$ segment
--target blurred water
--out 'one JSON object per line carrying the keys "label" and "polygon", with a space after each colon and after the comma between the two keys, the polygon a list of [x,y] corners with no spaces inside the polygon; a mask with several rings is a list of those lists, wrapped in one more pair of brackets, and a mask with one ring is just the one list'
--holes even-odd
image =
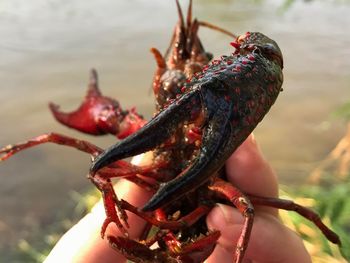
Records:
{"label": "blurred water", "polygon": [[[104,94],[118,98],[124,107],[137,106],[138,111],[150,118],[153,110],[153,99],[150,93],[151,79],[156,65],[148,50],[153,46],[165,50],[177,19],[174,1],[150,1],[142,0],[122,1],[104,0],[100,1],[66,0],[2,0],[0,4],[0,88],[0,145],[21,141],[49,131],[54,131],[89,140],[104,147],[116,141],[111,137],[100,138],[82,135],[57,124],[51,116],[47,108],[47,102],[53,101],[61,105],[64,110],[74,109],[84,97],[89,68],[96,67],[100,74],[100,85]],[[281,9],[282,1],[241,1],[225,0],[220,1],[198,0],[194,2],[194,12],[196,17],[213,23],[239,34],[248,31],[261,31],[277,41],[283,51],[285,62],[285,78],[284,91],[269,115],[255,132],[263,150],[284,183],[302,182],[317,161],[323,158],[340,137],[345,127],[341,121],[332,119],[330,114],[337,106],[350,98],[350,17],[350,6],[340,2],[324,1],[303,2],[298,0],[287,10]],[[57,146],[45,145],[22,153],[0,165],[0,256],[10,260],[19,238],[29,239],[43,225],[52,223],[52,219],[67,202],[71,202],[70,192],[85,189],[90,186],[85,178],[90,162],[89,157],[74,150]],[[202,28],[200,34],[206,48],[217,56],[232,52],[227,36]]]}

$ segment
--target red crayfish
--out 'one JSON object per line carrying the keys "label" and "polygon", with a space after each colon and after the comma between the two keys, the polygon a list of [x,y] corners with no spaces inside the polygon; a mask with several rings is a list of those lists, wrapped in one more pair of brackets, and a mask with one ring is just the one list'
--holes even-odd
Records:
{"label": "red crayfish", "polygon": [[[148,122],[133,109],[124,111],[116,100],[103,96],[98,87],[97,71],[92,70],[87,94],[83,103],[77,110],[71,113],[61,112],[56,104],[50,104],[50,109],[57,120],[68,127],[93,135],[112,134],[123,140],[104,151],[91,143],[55,133],[45,134],[23,143],[8,146],[0,150],[2,161],[24,149],[48,142],[70,146],[92,155],[94,159],[90,171],[89,179],[102,192],[106,215],[106,219],[101,229],[102,238],[109,223],[115,223],[125,236],[121,237],[108,236],[108,240],[113,248],[124,254],[126,258],[138,262],[202,262],[211,254],[220,235],[219,231],[209,232],[203,220],[217,202],[223,201],[237,208],[245,219],[234,257],[234,262],[242,262],[248,244],[254,216],[254,204],[295,211],[315,223],[331,242],[341,244],[338,236],[322,223],[318,215],[308,209],[287,200],[254,196],[243,193],[233,185],[225,181],[224,164],[227,159],[249,135],[270,109],[281,90],[283,79],[283,59],[281,51],[275,41],[258,32],[248,32],[240,36],[235,36],[226,31],[208,23],[192,19],[192,1],[190,1],[186,23],[177,0],[176,1],[179,17],[170,45],[164,57],[155,47],[150,50],[156,58],[157,68],[153,81],[153,88],[156,99],[157,114]],[[212,55],[205,51],[198,36],[199,26],[205,26],[218,30],[236,38],[231,44],[235,49],[234,53],[211,62]],[[143,208],[138,208],[123,200],[119,200],[113,189],[111,178],[122,177],[143,187],[154,194]],[[129,239],[127,233],[128,222],[125,211],[131,211],[147,221],[148,226],[142,242]],[[146,166],[136,166],[121,160],[139,154],[153,150],[153,164]],[[156,229],[154,233],[150,232],[151,227]],[[157,248],[149,248],[156,243]]]}

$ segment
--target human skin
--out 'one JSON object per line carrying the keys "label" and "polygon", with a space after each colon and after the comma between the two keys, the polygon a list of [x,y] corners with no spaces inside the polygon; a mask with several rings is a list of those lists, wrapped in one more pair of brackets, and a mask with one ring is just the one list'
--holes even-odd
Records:
{"label": "human skin", "polygon": [[[254,224],[245,257],[244,263],[252,262],[257,263],[275,263],[279,262],[287,263],[291,262],[307,263],[312,261],[299,236],[282,224],[278,217],[278,211],[272,208],[257,206],[255,210]],[[125,258],[109,246],[106,240],[101,239],[100,234],[101,226],[105,218],[104,209],[101,200],[92,210],[92,211],[68,231],[59,241],[50,253],[44,263],[64,262],[85,263],[119,263],[126,262]],[[275,174],[268,163],[263,157],[252,134],[235,152],[226,162],[227,180],[244,192],[260,196],[277,197],[278,193],[278,186]],[[235,208],[219,204],[207,215],[207,224],[209,229],[221,230],[221,234],[214,252],[205,262],[210,263],[218,262],[225,263],[232,263],[235,246],[235,242],[239,237],[243,223],[243,217]],[[142,207],[152,195],[135,184],[122,179],[116,184],[115,188],[118,198],[126,200],[137,207]],[[129,232],[130,238],[137,238],[142,232],[145,222],[134,214],[128,212]],[[106,235],[121,235],[118,229],[113,223],[107,228]],[[150,160],[149,155],[133,159],[134,164],[146,164]]]}

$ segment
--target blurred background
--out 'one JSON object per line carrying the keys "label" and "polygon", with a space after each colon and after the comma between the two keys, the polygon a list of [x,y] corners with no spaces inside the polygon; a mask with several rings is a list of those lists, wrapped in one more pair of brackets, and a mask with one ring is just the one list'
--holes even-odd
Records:
{"label": "blurred background", "polygon": [[[59,125],[50,114],[47,104],[51,101],[61,105],[61,109],[67,111],[75,109],[85,95],[89,69],[94,67],[99,71],[101,89],[104,94],[119,99],[124,109],[135,106],[146,118],[150,118],[154,109],[151,82],[156,63],[149,51],[150,47],[156,47],[164,52],[168,46],[174,26],[178,19],[174,0],[132,0],[128,1],[114,0],[89,1],[79,0],[1,0],[0,5],[0,145],[19,142],[47,132],[54,131],[90,141],[104,148],[116,142],[114,137],[96,137],[84,135]],[[284,89],[272,110],[255,132],[257,138],[265,155],[277,172],[284,192],[293,198],[309,197],[299,200],[318,207],[326,218],[339,222],[335,227],[345,236],[350,233],[349,190],[346,171],[340,180],[335,174],[337,169],[328,167],[331,162],[328,155],[346,133],[346,119],[335,117],[334,112],[343,114],[350,111],[346,103],[350,100],[350,1],[315,0],[311,1],[254,0],[194,0],[194,16],[239,34],[249,31],[260,31],[277,41],[284,55]],[[86,203],[97,199],[88,194],[94,188],[85,177],[90,164],[90,156],[68,148],[47,144],[22,152],[0,165],[0,262],[40,262],[62,231],[68,228],[85,211]],[[232,40],[227,36],[205,28],[200,28],[200,37],[205,48],[217,57],[223,54],[230,54],[233,50],[229,44]],[[326,258],[321,256],[314,262],[345,262],[336,250],[322,241],[319,248],[311,241],[309,245],[311,250],[324,251],[333,261],[321,261]],[[330,199],[333,192],[335,199],[331,208],[311,200]],[[304,224],[291,218],[291,224],[298,228]],[[188,0],[181,0],[182,6],[186,11]],[[314,174],[313,185],[309,183],[310,174]],[[320,179],[325,173],[329,177],[325,182]]]}

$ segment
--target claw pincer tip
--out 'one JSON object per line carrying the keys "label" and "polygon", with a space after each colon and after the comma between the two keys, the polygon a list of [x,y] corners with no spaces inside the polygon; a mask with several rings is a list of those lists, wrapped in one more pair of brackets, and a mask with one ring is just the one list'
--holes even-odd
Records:
{"label": "claw pincer tip", "polygon": [[90,168],[90,174],[94,175],[98,170],[99,170],[110,163],[109,159],[111,150],[108,149],[107,150],[103,152],[95,158],[92,162],[92,164]]}

